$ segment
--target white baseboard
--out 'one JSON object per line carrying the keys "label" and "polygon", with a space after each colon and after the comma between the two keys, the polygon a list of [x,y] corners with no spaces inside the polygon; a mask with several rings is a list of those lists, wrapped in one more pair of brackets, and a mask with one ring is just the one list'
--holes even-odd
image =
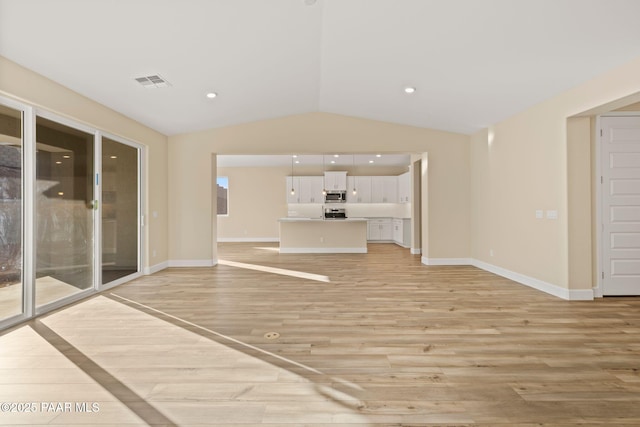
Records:
{"label": "white baseboard", "polygon": [[169,261],[165,261],[145,268],[143,273],[146,275],[150,275],[156,273],[169,267]]}
{"label": "white baseboard", "polygon": [[434,266],[459,265],[472,265],[471,259],[467,258],[430,258],[422,257],[421,260],[422,264]]}
{"label": "white baseboard", "polygon": [[244,237],[242,238],[218,238],[217,241],[222,243],[229,242],[279,242],[279,238],[277,237],[269,237],[265,238],[253,237]]}
{"label": "white baseboard", "polygon": [[367,248],[280,248],[280,253],[296,254],[309,253],[367,253]]}
{"label": "white baseboard", "polygon": [[538,290],[557,297],[567,300],[594,300],[594,292],[592,289],[578,290],[573,290],[564,288],[535,278],[518,273],[496,266],[474,259],[471,262],[474,266]]}
{"label": "white baseboard", "polygon": [[410,254],[411,253],[413,255],[420,255],[421,253],[421,248],[411,248]]}
{"label": "white baseboard", "polygon": [[204,259],[200,260],[168,260],[168,267],[211,267],[217,264],[214,260],[208,259]]}

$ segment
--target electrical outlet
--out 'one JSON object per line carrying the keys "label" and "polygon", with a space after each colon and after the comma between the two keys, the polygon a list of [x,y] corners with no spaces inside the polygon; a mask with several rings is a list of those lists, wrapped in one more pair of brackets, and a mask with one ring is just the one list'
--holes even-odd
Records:
{"label": "electrical outlet", "polygon": [[492,248],[491,250],[490,248],[489,254],[492,258],[494,256],[494,252]]}

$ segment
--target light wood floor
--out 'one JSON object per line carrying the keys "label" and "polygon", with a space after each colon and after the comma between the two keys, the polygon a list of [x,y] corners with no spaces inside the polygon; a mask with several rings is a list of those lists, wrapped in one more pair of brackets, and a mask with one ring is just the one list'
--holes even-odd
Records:
{"label": "light wood floor", "polygon": [[[369,255],[280,255],[273,244],[224,244],[219,245],[221,264],[213,268],[171,269],[133,281],[0,335],[0,402],[97,402],[100,412],[0,413],[0,425],[128,425],[199,426],[206,425],[391,426],[636,426],[640,425],[640,298],[610,298],[587,302],[567,302],[472,267],[426,267],[406,250],[390,244],[369,245]],[[264,334],[278,333],[280,338],[268,339]],[[288,275],[287,270],[309,274]]]}

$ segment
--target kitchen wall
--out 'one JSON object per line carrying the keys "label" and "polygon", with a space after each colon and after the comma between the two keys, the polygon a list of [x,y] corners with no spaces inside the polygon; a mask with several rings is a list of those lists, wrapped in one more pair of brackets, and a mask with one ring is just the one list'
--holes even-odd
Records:
{"label": "kitchen wall", "polygon": [[[589,186],[593,181],[593,162],[590,156],[592,150],[591,131],[584,131],[589,122],[567,122],[571,117],[582,116],[587,117],[638,102],[640,87],[640,58],[633,61],[472,135],[471,140],[471,236],[472,257],[485,267],[508,273],[515,273],[525,280],[556,291],[568,290],[565,295],[579,297],[589,296],[592,285],[591,262],[578,262],[589,256],[591,246],[596,243],[589,227],[585,229],[584,216],[591,216],[593,191],[575,192],[577,185]],[[558,219],[536,219],[535,210],[558,211]],[[586,250],[578,250],[581,245],[588,245]]]}
{"label": "kitchen wall", "polygon": [[218,228],[217,237],[218,241],[232,240],[236,241],[241,240],[255,241],[266,240],[277,240],[279,236],[278,218],[287,216],[285,177],[291,173],[291,167],[234,167],[224,168],[218,167],[218,176],[227,176],[229,180],[229,216],[217,216]]}
{"label": "kitchen wall", "polygon": [[[49,111],[141,144],[147,147],[147,156],[144,164],[146,188],[146,214],[147,221],[143,236],[145,257],[144,265],[149,271],[165,267],[168,259],[168,200],[167,169],[167,137],[133,120],[21,66],[0,56],[0,94]],[[157,215],[151,215],[154,211]]]}
{"label": "kitchen wall", "polygon": [[470,254],[469,227],[469,137],[465,135],[325,113],[310,113],[173,136],[169,136],[169,158],[170,227],[169,231],[170,259],[180,263],[190,263],[197,265],[208,260],[217,260],[217,249],[211,238],[215,233],[211,212],[211,184],[214,178],[210,158],[216,154],[311,154],[337,152],[348,154],[370,152],[383,153],[418,153],[429,152],[430,164],[429,169],[430,185],[426,194],[430,201],[430,210],[421,212],[421,223],[430,230],[430,239],[421,243],[429,246],[429,255],[438,258],[468,258]]}
{"label": "kitchen wall", "polygon": [[[310,217],[322,217],[324,205],[320,204],[286,204],[287,189],[285,183],[286,177],[291,175],[291,167],[218,167],[217,176],[227,176],[229,180],[229,216],[217,216],[217,241],[277,241],[279,237],[278,219],[287,216]],[[411,217],[410,204],[354,204],[346,203],[339,206],[347,208],[348,215],[352,217]],[[347,168],[350,174],[354,172],[373,176],[384,175],[396,175],[405,171],[407,167],[361,167],[359,168]],[[293,170],[296,176],[302,175],[317,176],[322,175],[322,170],[316,167],[300,167]]]}

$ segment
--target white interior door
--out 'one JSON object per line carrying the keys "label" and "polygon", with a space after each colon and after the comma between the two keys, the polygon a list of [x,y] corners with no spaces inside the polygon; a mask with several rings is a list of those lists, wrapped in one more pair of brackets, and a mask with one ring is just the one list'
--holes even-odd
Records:
{"label": "white interior door", "polygon": [[627,117],[603,117],[601,121],[602,203],[602,247],[603,295],[640,295],[640,117],[625,116]]}

